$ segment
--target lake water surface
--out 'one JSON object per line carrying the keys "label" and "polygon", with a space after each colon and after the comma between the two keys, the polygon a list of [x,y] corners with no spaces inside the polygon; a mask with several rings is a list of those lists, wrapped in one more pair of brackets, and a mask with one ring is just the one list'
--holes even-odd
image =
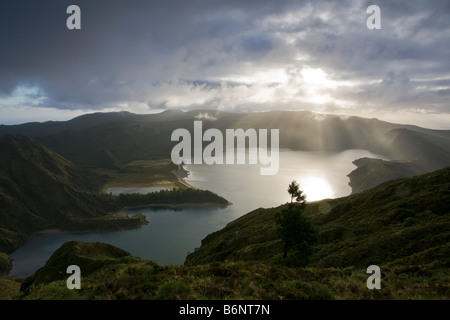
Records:
{"label": "lake water surface", "polygon": [[[73,233],[54,231],[47,231],[31,239],[11,255],[14,264],[10,276],[24,276],[32,273],[45,264],[50,255],[64,243],[71,240],[77,240],[89,242],[99,241],[111,244],[121,248],[142,259],[151,260],[163,265],[172,265],[183,264],[187,253],[196,250],[205,236],[224,227],[233,220],[259,207],[274,207],[290,201],[287,191],[288,184],[293,180],[297,180],[309,201],[346,196],[352,192],[348,184],[349,180],[347,175],[356,168],[351,161],[363,157],[384,158],[364,150],[350,150],[336,153],[322,152],[280,151],[280,165],[277,175],[261,176],[259,165],[184,165],[191,173],[185,180],[194,187],[214,191],[234,204],[226,208],[192,207],[178,209],[159,207],[132,209],[123,211],[128,214],[140,212],[145,215],[150,223],[138,229],[99,233]],[[116,194],[122,192],[151,192],[159,190],[149,185],[149,188],[133,188],[129,190],[117,188],[107,191]]]}

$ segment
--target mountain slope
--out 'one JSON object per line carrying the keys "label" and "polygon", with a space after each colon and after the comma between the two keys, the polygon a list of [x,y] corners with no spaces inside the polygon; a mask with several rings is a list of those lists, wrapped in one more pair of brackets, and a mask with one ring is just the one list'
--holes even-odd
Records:
{"label": "mountain slope", "polygon": [[450,137],[445,137],[437,135],[433,132],[423,133],[425,132],[417,132],[406,129],[396,129],[389,132],[387,136],[392,140],[390,147],[393,151],[393,155],[398,158],[402,157],[404,159],[416,160],[425,170],[435,170],[450,163]]}
{"label": "mountain slope", "polygon": [[[44,267],[23,282],[21,294],[22,299],[263,299],[267,300],[282,299],[450,299],[450,167],[418,177],[397,180],[383,184],[371,190],[339,199],[325,200],[307,204],[306,214],[319,228],[321,238],[309,267],[304,268],[288,267],[279,262],[282,249],[275,225],[275,214],[284,206],[268,209],[257,209],[228,224],[225,228],[209,235],[202,242],[201,248],[188,256],[184,266],[160,266],[153,262],[132,257],[122,251],[103,244],[71,242],[65,244],[53,254]],[[64,273],[68,260],[77,262],[82,270],[86,270],[81,290],[67,290]],[[381,280],[382,286],[380,290],[368,290],[366,284],[368,276],[366,269],[371,263],[381,267]]]}
{"label": "mountain slope", "polygon": [[[371,264],[387,264],[399,260],[421,260],[431,263],[435,260],[450,267],[450,167],[429,174],[407,179],[400,179],[386,183],[367,191],[342,198],[321,201],[307,204],[306,215],[319,227],[321,240],[310,265],[329,267],[367,266]],[[275,214],[284,206],[268,209],[261,208],[249,213],[230,223],[223,229],[209,235],[203,240],[200,248],[186,257],[186,261],[188,265],[228,260],[256,260],[271,261],[282,252],[281,243],[276,232]]]}
{"label": "mountain slope", "polygon": [[143,156],[168,156],[175,143],[170,140],[171,132],[178,128],[187,128],[193,135],[193,121],[202,119],[204,129],[217,128],[223,132],[227,129],[280,129],[280,147],[306,151],[341,151],[349,149],[364,149],[391,157],[402,157],[406,154],[398,154],[397,146],[390,146],[394,137],[386,135],[392,130],[406,129],[412,132],[424,133],[434,137],[448,138],[447,132],[385,122],[374,119],[366,119],[358,117],[344,117],[329,115],[320,115],[305,111],[276,111],[242,114],[222,112],[211,110],[196,110],[187,112],[167,111],[159,114],[141,115],[125,113],[114,113],[85,115],[66,122],[31,124],[12,126],[1,126],[0,135],[9,133],[22,134],[36,138],[40,142],[50,147],[67,158],[79,164],[98,165],[92,156],[97,153],[108,154],[120,163],[143,159]]}
{"label": "mountain slope", "polygon": [[352,189],[352,193],[358,193],[375,187],[384,182],[391,180],[400,178],[416,176],[428,171],[419,164],[418,161],[386,161],[381,159],[365,158],[361,158],[352,162],[358,167],[347,175],[350,179],[349,185]]}
{"label": "mountain slope", "polygon": [[22,291],[28,292],[30,284],[37,285],[44,284],[52,281],[66,279],[67,274],[60,271],[67,268],[69,260],[71,265],[83,266],[83,277],[87,276],[101,268],[109,264],[113,264],[117,263],[117,259],[124,258],[125,260],[130,257],[133,261],[138,259],[132,258],[130,254],[126,251],[108,244],[102,243],[83,243],[76,241],[69,241],[64,244],[50,257],[45,266],[41,268],[37,271],[22,284]]}
{"label": "mountain slope", "polygon": [[[117,196],[104,194],[97,191],[105,184],[107,178],[81,168],[61,156],[48,148],[23,136],[5,136],[0,138],[0,252],[11,253],[34,233],[42,230],[55,228],[64,230],[81,231],[95,230],[97,231],[114,230],[139,227],[147,223],[146,218],[139,214],[129,216],[114,214],[125,207],[143,206],[153,204],[177,205],[181,203],[207,203],[225,207],[229,204],[227,200],[209,191],[188,188],[184,189],[164,190],[145,195],[137,194],[130,194]],[[0,273],[8,272],[10,267],[9,260],[0,254]]]}
{"label": "mountain slope", "polygon": [[325,151],[336,152],[352,149],[364,149],[376,154],[382,155],[396,162],[391,163],[359,162],[359,170],[351,175],[351,182],[354,193],[366,190],[383,182],[399,177],[408,177],[432,171],[450,165],[450,131],[425,129],[417,126],[395,124],[373,119],[316,114],[305,111],[276,111],[242,114],[222,112],[215,110],[193,110],[188,112],[176,111],[166,111],[159,114],[138,115],[125,112],[104,114],[98,113],[81,116],[65,122],[32,123],[14,126],[0,126],[0,136],[10,133],[26,135],[35,139],[78,165],[85,167],[120,169],[128,162],[145,159],[170,158],[171,151],[177,142],[171,142],[171,133],[177,128],[186,128],[193,136],[193,124],[195,120],[203,120],[203,131],[213,127],[223,132],[227,129],[280,129],[280,148],[305,151]]}
{"label": "mountain slope", "polygon": [[393,129],[386,134],[386,138],[390,140],[389,145],[390,155],[392,159],[398,159],[391,161],[383,161],[379,159],[358,159],[353,162],[358,168],[353,171],[348,175],[350,179],[350,184],[353,193],[355,193],[367,190],[383,182],[402,177],[410,177],[437,170],[450,165],[450,137],[447,131],[429,131],[413,128],[417,131],[405,128]]}
{"label": "mountain slope", "polygon": [[16,136],[5,136],[0,139],[0,250],[9,253],[13,250],[32,233],[47,228],[69,226],[75,219],[100,217],[105,215],[114,206],[107,206],[105,202],[95,196],[91,191],[98,189],[104,184],[105,178],[81,169],[56,153],[43,146],[24,137]]}

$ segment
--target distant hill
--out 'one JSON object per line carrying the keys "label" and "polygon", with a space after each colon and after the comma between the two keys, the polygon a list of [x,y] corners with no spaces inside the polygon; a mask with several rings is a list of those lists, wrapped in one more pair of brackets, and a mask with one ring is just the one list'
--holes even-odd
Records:
{"label": "distant hill", "polygon": [[22,291],[29,291],[29,284],[37,285],[67,278],[65,272],[61,272],[61,269],[66,269],[68,261],[73,265],[83,266],[83,276],[86,276],[109,264],[113,264],[120,263],[118,259],[123,258],[128,259],[132,256],[126,251],[108,244],[102,243],[84,243],[77,241],[69,241],[64,244],[50,257],[45,266],[37,271],[22,284]]}
{"label": "distant hill", "polygon": [[[305,111],[277,111],[254,113],[231,113],[208,110],[184,111],[167,111],[159,114],[139,115],[124,112],[118,113],[98,113],[81,116],[66,122],[33,123],[13,126],[0,126],[0,134],[21,134],[33,137],[75,162],[98,165],[92,156],[96,152],[108,152],[120,162],[140,159],[144,154],[151,155],[168,156],[174,143],[170,141],[171,132],[178,128],[185,128],[193,133],[193,120],[204,120],[204,130],[212,127],[223,131],[227,129],[280,129],[280,147],[308,151],[338,151],[364,148],[376,153],[387,153],[384,143],[390,142],[384,135],[392,129],[407,127],[372,119],[319,115]],[[70,148],[75,148],[77,152],[69,152]],[[128,148],[123,144],[128,142]]]}
{"label": "distant hill", "polygon": [[382,183],[387,181],[404,177],[412,177],[431,170],[422,167],[417,160],[401,161],[402,160],[392,161],[387,161],[379,159],[367,158],[361,158],[352,162],[358,167],[347,176],[350,178],[349,184],[352,189],[352,193],[358,193],[377,186]]}
{"label": "distant hill", "polygon": [[79,167],[48,148],[23,136],[7,136],[0,137],[0,252],[10,253],[35,232],[53,228],[59,228],[65,230],[106,230],[135,227],[140,226],[146,222],[144,217],[139,215],[130,217],[118,215],[109,215],[125,207],[140,206],[152,204],[212,203],[222,206],[228,205],[228,201],[221,197],[209,191],[193,189],[167,191],[165,190],[147,195],[137,195],[133,194],[114,196],[98,192],[109,178]]}
{"label": "distant hill", "polygon": [[[371,162],[359,162],[359,171],[350,175],[353,192],[366,190],[379,183],[399,177],[407,177],[432,171],[450,165],[450,130],[432,130],[410,125],[402,125],[371,119],[330,115],[321,115],[306,111],[276,111],[253,113],[231,113],[212,110],[195,110],[187,112],[175,111],[167,111],[157,114],[139,115],[126,112],[87,114],[68,121],[58,122],[32,123],[13,126],[0,126],[0,135],[11,134],[21,134],[32,138],[52,149],[79,166],[99,168],[120,169],[128,162],[144,159],[170,158],[170,153],[176,142],[170,141],[171,133],[178,128],[187,128],[193,135],[193,121],[203,120],[203,129],[216,128],[223,132],[227,129],[280,129],[280,148],[307,151],[327,151],[336,152],[352,149],[364,149],[395,161],[388,169]],[[406,163],[413,161],[413,167]]]}
{"label": "distant hill", "polygon": [[450,140],[449,131],[427,130],[414,128],[418,131],[405,128],[390,130],[386,135],[390,142],[388,148],[391,159],[398,159],[391,161],[383,161],[379,159],[358,159],[353,162],[358,168],[353,171],[348,175],[350,179],[350,184],[353,193],[355,193],[367,190],[383,182],[402,177],[411,177],[443,168],[450,165]]}
{"label": "distant hill", "polygon": [[[105,182],[105,178],[94,173],[81,169],[55,152],[23,136],[5,136],[0,138],[0,251],[9,253],[29,237],[32,233],[49,228],[68,228],[77,219],[90,219],[103,216],[116,207],[95,196],[94,191],[100,188]],[[121,224],[128,225],[125,218]],[[130,220],[135,226],[137,221]]]}
{"label": "distant hill", "polygon": [[[226,227],[207,236],[198,250],[188,255],[184,266],[160,266],[155,263],[130,256],[124,251],[105,244],[72,242],[67,243],[55,252],[44,267],[23,281],[21,295],[25,299],[239,299],[406,299],[450,299],[450,167],[414,178],[398,179],[381,185],[373,189],[343,198],[308,203],[305,214],[319,227],[320,241],[315,249],[310,266],[304,268],[288,267],[279,262],[282,251],[281,241],[276,233],[275,215],[284,207],[255,210],[229,223]],[[76,262],[85,273],[82,284],[82,290],[67,290],[64,273],[68,260]],[[381,268],[381,280],[382,286],[380,290],[367,290],[367,267],[374,264]]]}

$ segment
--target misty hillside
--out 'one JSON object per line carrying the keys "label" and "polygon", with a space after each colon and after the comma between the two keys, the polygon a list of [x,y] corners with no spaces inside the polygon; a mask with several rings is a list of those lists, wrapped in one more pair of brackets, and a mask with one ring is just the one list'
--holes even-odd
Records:
{"label": "misty hillside", "polygon": [[[10,253],[28,238],[32,233],[50,228],[60,228],[67,229],[77,221],[93,219],[106,215],[111,210],[116,208],[116,204],[110,204],[102,198],[97,197],[93,191],[98,189],[105,183],[105,178],[94,173],[81,169],[63,157],[47,148],[24,137],[16,136],[5,136],[0,139],[0,251]],[[124,226],[136,225],[136,221],[116,220]],[[107,226],[107,221],[102,221],[105,226]]]}
{"label": "misty hillside", "polygon": [[[86,115],[64,122],[33,123],[13,126],[0,126],[0,134],[21,134],[36,138],[70,159],[95,165],[95,160],[90,156],[96,152],[108,152],[120,162],[137,159],[146,154],[150,156],[167,156],[174,144],[170,139],[171,132],[178,128],[187,128],[193,135],[193,120],[203,120],[203,129],[216,128],[224,132],[225,129],[280,129],[280,147],[308,151],[338,151],[364,148],[375,153],[389,154],[388,145],[392,139],[386,136],[390,130],[407,127],[371,119],[320,115],[304,111],[277,111],[241,114],[204,110],[184,112],[168,111],[159,114],[137,115],[124,112]],[[126,151],[124,145],[127,141],[130,145]],[[79,146],[86,143],[84,150]],[[78,152],[69,150],[74,147]],[[159,140],[157,144],[154,140]]]}
{"label": "misty hillside", "polygon": [[166,111],[159,114],[138,115],[125,112],[86,115],[64,122],[33,123],[13,126],[0,126],[0,134],[23,134],[35,139],[78,165],[86,167],[120,169],[128,162],[143,159],[170,158],[170,153],[176,142],[171,142],[171,134],[177,128],[187,128],[193,136],[193,121],[203,120],[203,129],[216,128],[223,132],[227,129],[280,129],[280,148],[305,151],[326,151],[337,152],[350,149],[364,149],[397,161],[392,164],[384,163],[388,167],[369,162],[358,162],[358,171],[351,175],[353,191],[358,192],[373,187],[379,183],[399,177],[408,177],[440,169],[450,164],[450,131],[425,129],[415,126],[394,124],[374,119],[321,115],[305,111],[276,111],[242,114],[206,110],[184,111]]}
{"label": "misty hillside", "polygon": [[220,196],[209,191],[190,188],[171,190],[164,190],[143,195],[139,194],[132,194],[115,196],[106,194],[99,191],[108,180],[110,176],[104,176],[80,167],[48,148],[23,136],[7,136],[0,137],[0,274],[8,272],[11,266],[8,257],[1,252],[9,254],[21,245],[32,235],[37,232],[49,229],[57,229],[75,231],[106,231],[140,227],[144,224],[148,223],[143,215],[139,214],[128,216],[116,214],[121,208],[155,204],[176,205],[182,203],[189,203],[193,204],[204,203],[213,204],[219,206],[226,206],[230,203]]}
{"label": "misty hillside", "polygon": [[[404,129],[414,132],[419,136],[426,134],[431,137],[425,142],[433,144],[448,143],[450,136],[446,131],[433,130],[412,126],[393,124],[373,119],[320,115],[305,111],[276,111],[242,114],[205,110],[187,111],[167,111],[159,114],[139,115],[124,112],[86,115],[64,122],[53,122],[0,127],[0,134],[21,134],[33,137],[73,160],[78,160],[87,164],[96,163],[90,155],[101,151],[108,152],[120,162],[138,159],[144,155],[153,156],[167,156],[175,142],[170,141],[171,132],[178,128],[187,128],[193,136],[193,120],[203,120],[203,129],[216,128],[220,130],[241,128],[245,130],[249,128],[260,129],[280,129],[280,147],[306,151],[340,151],[350,149],[364,149],[391,157],[397,158],[410,155],[410,150],[399,151],[396,144],[408,144],[412,141],[402,141],[398,134],[394,134],[395,130]],[[78,152],[69,150],[74,147]],[[131,146],[125,147],[126,142]],[[80,145],[84,144],[85,150]]]}

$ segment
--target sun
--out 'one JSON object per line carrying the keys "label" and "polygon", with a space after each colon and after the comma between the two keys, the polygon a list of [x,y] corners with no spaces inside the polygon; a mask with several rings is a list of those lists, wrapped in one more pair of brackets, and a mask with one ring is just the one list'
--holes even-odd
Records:
{"label": "sun", "polygon": [[315,201],[329,198],[333,198],[334,193],[332,188],[326,179],[315,176],[310,177],[306,177],[302,179],[301,188],[308,198],[305,199],[309,202],[310,201]]}
{"label": "sun", "polygon": [[324,84],[327,80],[326,74],[325,73],[322,69],[318,68],[317,69],[313,68],[304,68],[301,72],[302,77],[304,82],[309,85],[320,85]]}
{"label": "sun", "polygon": [[322,69],[318,68],[311,68],[307,67],[302,69],[301,73],[306,90],[307,95],[306,98],[309,102],[316,104],[323,104],[328,103],[332,101],[332,96],[328,93],[324,90],[333,89],[336,87],[336,83],[334,81],[330,80],[326,73]]}

